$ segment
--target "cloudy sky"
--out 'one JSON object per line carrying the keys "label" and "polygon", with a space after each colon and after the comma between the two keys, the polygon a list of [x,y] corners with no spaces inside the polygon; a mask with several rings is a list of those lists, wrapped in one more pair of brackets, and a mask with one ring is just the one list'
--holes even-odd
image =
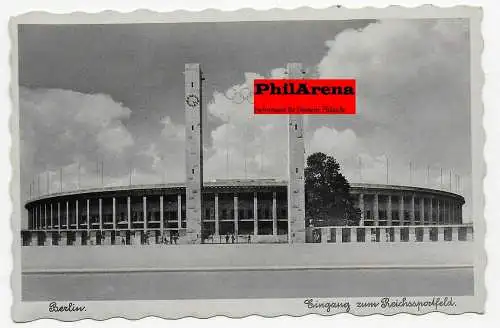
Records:
{"label": "cloudy sky", "polygon": [[449,189],[451,176],[452,191],[460,190],[467,200],[464,216],[470,216],[470,191],[471,157],[469,91],[469,37],[467,20],[435,20],[260,22],[175,24],[21,26],[19,32],[19,56],[22,199],[29,197],[30,184],[35,183],[35,193],[60,190],[60,169],[63,173],[63,189],[87,188],[102,184],[98,178],[98,163],[103,162],[103,185],[128,185],[132,170],[132,184],[184,181],[184,63],[200,62],[206,78],[204,82],[204,104],[207,109],[204,119],[205,179],[257,177],[286,178],[286,118],[282,116],[252,116],[253,106],[247,102],[236,104],[226,97],[228,91],[251,85],[256,77],[281,77],[286,62],[302,62],[309,76],[325,78],[346,77],[357,79],[357,116],[307,116],[306,152],[322,151],[336,156],[350,181],[415,185]]}

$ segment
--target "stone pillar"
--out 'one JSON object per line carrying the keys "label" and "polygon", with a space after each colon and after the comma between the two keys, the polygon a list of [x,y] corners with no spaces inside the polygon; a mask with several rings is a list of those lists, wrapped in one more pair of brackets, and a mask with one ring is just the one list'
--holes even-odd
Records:
{"label": "stone pillar", "polygon": [[429,198],[429,222],[430,224],[434,224],[433,206],[433,198],[431,198],[433,197]]}
{"label": "stone pillar", "polygon": [[425,224],[425,198],[421,197],[419,198],[420,204],[420,219],[419,217],[420,223],[421,225]]}
{"label": "stone pillar", "polygon": [[423,230],[423,242],[430,242],[430,228],[428,227],[424,227]]}
{"label": "stone pillar", "polygon": [[70,230],[70,226],[69,209],[69,201],[67,201],[66,204],[66,227],[69,231]]}
{"label": "stone pillar", "polygon": [[142,232],[140,231],[135,231],[133,237],[132,244],[135,245],[141,245],[141,238]]}
{"label": "stone pillar", "polygon": [[415,195],[413,194],[411,195],[410,212],[410,225],[413,226],[415,225]]}
{"label": "stone pillar", "polygon": [[258,235],[258,213],[257,192],[254,192],[253,196],[253,204],[254,222],[254,235]]}
{"label": "stone pillar", "polygon": [[[383,230],[383,238],[384,236],[383,241],[386,242],[391,242],[391,235],[390,233],[392,228],[385,228],[381,229],[381,234]],[[382,235],[381,237],[381,242],[382,240]]]}
{"label": "stone pillar", "polygon": [[79,228],[79,203],[77,199],[75,202],[75,229],[78,230]]}
{"label": "stone pillar", "polygon": [[219,236],[220,235],[219,218],[219,200],[218,193],[215,193],[215,201],[214,208],[215,226],[215,236]]}
{"label": "stone pillar", "polygon": [[350,236],[351,242],[357,242],[357,228],[353,227],[350,227]]}
{"label": "stone pillar", "polygon": [[441,212],[440,203],[440,199],[437,199],[437,222],[438,224],[442,224],[443,223],[441,219]]}
{"label": "stone pillar", "polygon": [[102,198],[99,198],[98,203],[99,226],[99,229],[101,230],[103,229],[103,225],[102,208]]}
{"label": "stone pillar", "polygon": [[178,229],[181,229],[182,227],[182,198],[181,194],[178,194],[177,199],[177,213]]}
{"label": "stone pillar", "polygon": [[45,202],[44,207],[44,227],[46,231],[47,229],[48,225],[47,221],[48,223],[47,216],[47,205]]}
{"label": "stone pillar", "polygon": [[185,64],[185,96],[186,134],[186,214],[187,226],[186,234],[188,243],[201,243],[201,219],[203,175],[203,160],[202,107],[202,72],[199,64]]}
{"label": "stone pillar", "polygon": [[50,220],[49,225],[50,223],[50,229],[54,229],[53,218],[53,205],[54,204],[50,203]]}
{"label": "stone pillar", "polygon": [[416,228],[415,226],[411,226],[410,228],[409,226],[409,236],[408,241],[411,242],[416,242]]}
{"label": "stone pillar", "polygon": [[[126,231],[122,231],[124,230],[120,231],[119,232],[119,238],[118,240],[115,236],[115,245],[126,245]],[[116,232],[115,233],[116,235]]]}
{"label": "stone pillar", "polygon": [[399,226],[394,228],[394,242],[400,242],[401,240],[401,228]]}
{"label": "stone pillar", "polygon": [[360,212],[360,226],[362,226],[364,225],[365,217],[364,200],[364,194],[362,193],[360,193],[358,197],[359,197],[358,204]]}
{"label": "stone pillar", "polygon": [[111,231],[104,231],[104,245],[111,245]]}
{"label": "stone pillar", "polygon": [[365,227],[365,243],[370,243],[372,242],[371,233],[371,228],[369,227]]}
{"label": "stone pillar", "polygon": [[90,245],[96,245],[97,243],[97,232],[95,231],[90,231]]}
{"label": "stone pillar", "polygon": [[273,192],[272,209],[272,231],[274,236],[278,235],[277,234],[277,207],[276,192]]}
{"label": "stone pillar", "polygon": [[321,228],[321,243],[327,243],[328,241],[328,230],[330,229],[325,228]]}
{"label": "stone pillar", "polygon": [[60,245],[63,246],[67,246],[68,244],[67,236],[67,232],[64,231],[60,233]]}
{"label": "stone pillar", "polygon": [[471,226],[472,227],[467,227],[466,234],[466,240],[468,241],[472,241],[474,240],[474,236],[473,227]]}
{"label": "stone pillar", "polygon": [[438,227],[437,230],[437,241],[444,241],[444,227]]}
{"label": "stone pillar", "polygon": [[236,192],[233,196],[233,202],[234,220],[234,233],[237,239],[238,233],[239,235],[238,220],[238,196]]}
{"label": "stone pillar", "polygon": [[387,198],[387,210],[386,208],[387,214],[387,224],[388,226],[392,226],[392,195],[388,195]]}
{"label": "stone pillar", "polygon": [[58,207],[57,205],[58,209],[58,230],[60,233],[61,227],[61,209],[60,202],[57,203]]}
{"label": "stone pillar", "polygon": [[75,241],[74,245],[77,246],[81,246],[82,244],[82,233],[80,231],[76,231],[75,234]]}
{"label": "stone pillar", "polygon": [[164,199],[163,195],[161,195],[159,201],[160,199],[160,209],[159,207],[160,215],[160,225],[161,237],[163,241],[164,223]]}
{"label": "stone pillar", "polygon": [[399,221],[401,226],[404,225],[404,195],[401,194],[399,197]]}
{"label": "stone pillar", "polygon": [[31,240],[30,245],[33,246],[38,246],[38,233],[36,232],[31,232]]}
{"label": "stone pillar", "polygon": [[90,230],[90,199],[87,199],[86,204],[86,214],[87,222],[86,220],[87,226],[87,230]]}
{"label": "stone pillar", "polygon": [[127,198],[127,221],[128,227],[126,227],[130,230],[132,228],[132,224],[131,207],[131,198],[129,195]]}
{"label": "stone pillar", "polygon": [[156,243],[156,232],[153,230],[152,230],[148,232],[148,244],[151,245],[155,245]]}
{"label": "stone pillar", "polygon": [[116,198],[114,197],[112,197],[112,218],[113,230],[116,230]]}
{"label": "stone pillar", "polygon": [[374,195],[373,207],[374,215],[374,225],[377,226],[379,225],[379,200],[378,195],[376,192]]}
{"label": "stone pillar", "polygon": [[[305,243],[305,206],[304,175],[305,150],[304,141],[304,115],[289,115],[288,118],[288,243]],[[298,63],[287,63],[288,78],[295,79],[303,77],[302,64]]]}
{"label": "stone pillar", "polygon": [[459,228],[457,227],[452,227],[452,241],[459,241],[458,234],[459,236]]}
{"label": "stone pillar", "polygon": [[143,227],[144,231],[147,231],[148,226],[147,225],[147,197],[145,196],[143,196]]}
{"label": "stone pillar", "polygon": [[336,238],[336,243],[342,243],[342,228],[338,227],[335,228]]}

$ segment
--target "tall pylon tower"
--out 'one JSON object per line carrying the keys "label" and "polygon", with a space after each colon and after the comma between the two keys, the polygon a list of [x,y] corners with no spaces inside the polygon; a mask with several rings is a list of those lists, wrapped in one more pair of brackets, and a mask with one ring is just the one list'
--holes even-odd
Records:
{"label": "tall pylon tower", "polygon": [[[304,131],[304,120],[303,115],[289,115],[288,118],[288,243],[305,243],[305,185],[304,170],[305,154]],[[293,79],[303,78],[303,71],[301,63],[288,63],[287,68],[288,78]]]}
{"label": "tall pylon tower", "polygon": [[201,231],[201,216],[203,177],[203,151],[202,128],[202,72],[199,63],[185,64],[185,96],[186,140],[186,232],[185,236],[181,236],[181,240],[185,240],[186,243],[195,244],[202,242]]}

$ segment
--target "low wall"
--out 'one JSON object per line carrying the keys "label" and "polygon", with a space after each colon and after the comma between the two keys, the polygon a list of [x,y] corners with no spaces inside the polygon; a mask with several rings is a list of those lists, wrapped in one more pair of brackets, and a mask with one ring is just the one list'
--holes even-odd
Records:
{"label": "low wall", "polygon": [[148,246],[134,245],[119,246],[65,247],[23,247],[21,251],[22,269],[23,273],[38,272],[49,272],[126,271],[154,271],[217,270],[239,270],[331,268],[380,267],[451,267],[472,266],[474,258],[474,242],[414,243],[379,243],[319,244],[277,244],[271,245],[259,244],[185,245],[152,245]]}

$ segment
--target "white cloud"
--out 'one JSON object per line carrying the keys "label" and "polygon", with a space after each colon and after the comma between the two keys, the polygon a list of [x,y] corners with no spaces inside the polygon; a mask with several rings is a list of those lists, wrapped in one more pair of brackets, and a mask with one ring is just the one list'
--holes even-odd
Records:
{"label": "white cloud", "polygon": [[[365,156],[362,160],[362,177],[365,182],[387,183],[386,155],[389,157],[389,182],[396,184],[414,184],[440,188],[435,182],[436,177],[440,180],[440,169],[452,170],[452,190],[456,190],[454,174],[460,174],[463,181],[469,181],[471,169],[470,155],[469,86],[469,41],[467,19],[416,20],[386,20],[370,24],[363,29],[343,31],[332,40],[325,42],[328,51],[317,66],[318,75],[323,78],[355,78],[357,85],[357,121],[349,121],[357,125],[358,144],[362,145],[361,154],[355,152],[345,166],[348,171],[358,171],[350,173],[355,181],[360,179],[359,158]],[[471,191],[469,187],[463,191],[468,205],[471,200]],[[431,177],[427,179],[427,166],[431,167]],[[412,172],[410,177],[410,162],[412,162]],[[449,183],[442,187],[449,188]]]}
{"label": "white cloud", "polygon": [[[319,151],[335,155],[351,182],[387,183],[387,156],[389,160],[389,184],[410,184],[409,162],[412,162],[412,184],[440,187],[440,168],[451,169],[462,176],[462,190],[470,203],[470,142],[468,133],[468,76],[468,31],[464,20],[438,20],[391,20],[374,23],[360,30],[346,30],[325,43],[327,51],[313,74],[324,78],[353,77],[357,79],[357,97],[358,115],[352,121],[338,120],[336,116],[328,117],[309,125],[306,131],[306,149],[308,153]],[[105,95],[88,95],[66,90],[32,90],[20,88],[20,102],[23,119],[21,147],[25,175],[29,181],[36,173],[50,171],[51,188],[57,188],[58,169],[63,166],[68,186],[75,185],[78,167],[75,163],[80,162],[80,178],[91,184],[97,181],[97,160],[104,160],[106,180],[108,184],[128,184],[130,167],[134,168],[133,183],[155,183],[163,181],[184,181],[184,149],[185,127],[168,117],[162,119],[163,128],[157,138],[139,146],[125,123],[132,111]],[[208,113],[220,123],[208,134],[211,142],[205,140],[205,179],[233,177],[267,177],[286,178],[287,156],[287,116],[253,114],[253,104],[247,99],[253,86],[253,80],[265,76],[249,72],[244,74],[242,82],[224,91],[213,94],[207,107]],[[268,77],[285,77],[285,68],[276,68],[267,73]],[[427,165],[432,168],[427,178]]]}
{"label": "white cloud", "polygon": [[61,169],[62,169],[63,190],[74,188],[79,184],[88,186],[97,184],[97,163],[104,160],[106,164],[105,170],[112,171],[117,175],[127,171],[126,167],[127,157],[135,143],[131,133],[127,129],[123,122],[128,120],[131,113],[129,109],[113,101],[109,96],[101,94],[90,95],[67,90],[55,89],[30,89],[21,87],[19,97],[22,116],[21,121],[21,148],[23,179],[22,183],[23,197],[29,194],[30,184],[36,184],[34,192],[56,191],[60,191]]}

